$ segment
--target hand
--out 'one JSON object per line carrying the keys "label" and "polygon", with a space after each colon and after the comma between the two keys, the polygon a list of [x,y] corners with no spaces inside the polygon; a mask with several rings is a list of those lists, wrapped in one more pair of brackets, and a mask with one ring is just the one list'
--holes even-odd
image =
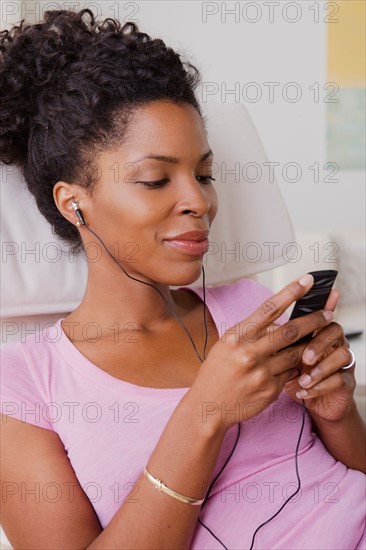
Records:
{"label": "hand", "polygon": [[255,416],[278,398],[286,383],[297,375],[297,368],[301,360],[301,350],[294,348],[283,349],[303,335],[312,334],[315,330],[323,328],[333,317],[332,313],[319,311],[283,324],[276,330],[268,333],[271,326],[291,304],[304,295],[311,287],[314,281],[312,275],[307,275],[302,286],[298,281],[294,281],[267,300],[247,318],[226,331],[214,345],[199,370],[194,382],[189,391],[196,401],[202,405],[202,421],[214,423],[214,430],[228,429],[234,424]]}
{"label": "hand", "polygon": [[[354,372],[355,366],[345,371],[339,371],[341,367],[348,365],[351,361],[351,355],[348,351],[349,344],[344,335],[343,328],[337,323],[333,322],[320,330],[303,348],[300,366],[301,374],[286,384],[284,388],[290,397],[296,401],[301,402],[304,398],[304,403],[315,422],[319,420],[338,421],[346,417],[351,409],[353,402],[353,396],[356,385]],[[334,311],[339,295],[337,289],[332,289],[325,308]]]}

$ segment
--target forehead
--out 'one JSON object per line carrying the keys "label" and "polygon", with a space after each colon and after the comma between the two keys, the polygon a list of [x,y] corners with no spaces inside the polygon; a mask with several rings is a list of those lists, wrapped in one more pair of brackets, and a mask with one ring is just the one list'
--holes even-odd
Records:
{"label": "forehead", "polygon": [[130,121],[124,140],[123,149],[128,153],[132,151],[136,152],[140,151],[143,153],[147,150],[157,149],[171,154],[179,148],[182,153],[196,150],[196,154],[204,152],[208,149],[206,131],[200,115],[192,105],[187,103],[177,104],[166,101],[155,101],[147,104],[137,109]]}
{"label": "forehead", "polygon": [[[195,108],[189,104],[175,104],[167,101],[151,102],[139,108],[131,116],[121,144],[98,155],[98,168],[100,172],[100,179],[110,179],[113,172],[114,181],[120,181],[137,174],[140,170],[161,167],[180,165],[185,162],[191,165],[196,165],[201,162],[201,158],[210,150],[203,121]],[[147,156],[161,156],[175,158],[175,162],[159,162],[150,159],[140,160]],[[204,162],[210,162],[211,157]]]}

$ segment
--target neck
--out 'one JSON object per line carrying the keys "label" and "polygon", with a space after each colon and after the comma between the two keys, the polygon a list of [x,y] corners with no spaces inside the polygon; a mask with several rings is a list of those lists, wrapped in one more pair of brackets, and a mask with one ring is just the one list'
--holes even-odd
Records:
{"label": "neck", "polygon": [[[150,286],[131,279],[126,275],[115,271],[106,273],[104,269],[89,269],[87,287],[81,304],[67,317],[66,323],[75,323],[74,335],[86,332],[85,324],[92,325],[89,330],[95,334],[99,334],[106,338],[113,337],[114,333],[137,331],[140,335],[153,335],[169,329],[178,322],[171,310],[171,308],[180,319],[189,311],[186,296],[181,296],[179,292],[170,289],[169,285],[162,284],[147,280],[137,275],[133,276],[155,286],[161,293]],[[183,282],[180,286],[188,285],[191,281]]]}

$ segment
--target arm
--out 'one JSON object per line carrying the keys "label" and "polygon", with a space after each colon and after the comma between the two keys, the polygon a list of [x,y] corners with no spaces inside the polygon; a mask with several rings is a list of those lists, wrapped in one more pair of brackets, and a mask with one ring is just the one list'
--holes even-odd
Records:
{"label": "arm", "polygon": [[[353,396],[356,385],[354,373],[355,366],[343,372],[338,370],[349,361],[346,347],[341,346],[331,350],[325,358],[317,363],[318,357],[315,357],[315,368],[302,363],[302,376],[294,379],[284,386],[286,391],[295,401],[300,402],[300,397],[305,400],[305,405],[311,417],[313,430],[319,437],[329,452],[338,460],[342,462],[349,468],[355,469],[366,473],[366,451],[365,446],[366,426],[358,411],[356,403]],[[332,322],[323,332],[330,331],[328,336],[322,338],[323,342],[332,342],[329,335],[333,332],[339,332],[342,341],[343,328]],[[316,336],[311,345],[320,359],[321,352],[320,341],[316,342]],[[310,383],[300,382],[305,374],[311,377]]]}
{"label": "arm", "polygon": [[[204,498],[213,472],[225,433],[222,429],[216,432],[209,423],[202,422],[201,401],[195,401],[189,390],[175,410],[164,430],[154,451],[148,461],[147,468],[152,475],[161,480],[170,488],[186,496],[197,499]],[[155,489],[142,473],[137,482],[137,503],[123,504],[106,528],[87,548],[91,550],[106,548],[110,549],[125,548],[188,549],[195,529],[200,507],[183,503]]]}
{"label": "arm", "polygon": [[[336,459],[342,462],[349,468],[355,469],[366,473],[366,448],[365,443],[366,425],[359,413],[353,396],[356,385],[353,368],[342,373],[338,369],[345,364],[343,349],[339,348],[329,356],[327,369],[320,366],[310,372],[315,372],[309,385],[306,385],[306,394],[302,397],[312,420],[312,427],[327,449]],[[298,393],[301,389],[298,376],[284,387],[286,391],[295,401],[299,402]],[[303,373],[308,371],[306,364]]]}
{"label": "arm", "polygon": [[[302,376],[296,378],[288,383],[284,388],[290,396],[299,403],[303,399],[312,419],[312,424],[314,431],[319,437],[329,452],[338,460],[342,462],[348,467],[366,473],[366,453],[365,444],[366,426],[358,411],[353,395],[356,387],[355,370],[355,365],[344,371],[339,370],[349,364],[351,359],[348,351],[349,345],[341,325],[332,321],[329,325],[319,330],[316,334],[302,350],[301,365]],[[338,290],[332,289],[325,308],[334,311],[339,297]]]}
{"label": "arm", "polygon": [[[92,505],[79,484],[61,441],[56,433],[3,415],[2,420],[1,455],[2,515],[1,522],[12,547],[22,550],[58,548],[71,549],[95,549],[188,548],[195,528],[200,506],[187,505],[155,489],[142,474],[133,490],[137,502],[124,502],[103,531]],[[193,498],[204,498],[226,431],[203,421],[201,417],[201,405],[188,390],[174,411],[147,464],[148,470],[177,492]],[[61,497],[55,501],[43,497],[42,489],[51,483],[61,488]],[[40,498],[36,498],[31,492],[38,485]]]}
{"label": "arm", "polygon": [[327,450],[338,460],[342,462],[349,468],[359,470],[366,473],[366,426],[357,409],[355,401],[353,400],[351,407],[346,417],[341,420],[335,421],[330,421],[322,418],[309,411],[313,421],[314,430],[322,441]]}

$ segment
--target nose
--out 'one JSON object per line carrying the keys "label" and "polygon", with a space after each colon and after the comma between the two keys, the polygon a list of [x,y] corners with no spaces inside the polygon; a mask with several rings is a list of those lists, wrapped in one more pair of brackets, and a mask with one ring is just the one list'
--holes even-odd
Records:
{"label": "nose", "polygon": [[204,216],[208,214],[213,219],[216,214],[217,208],[217,195],[214,187],[210,181],[207,183],[203,178],[199,179],[195,175],[184,178],[184,179],[179,186],[180,195],[177,203],[177,207],[180,213],[184,214],[191,213],[198,217]]}

